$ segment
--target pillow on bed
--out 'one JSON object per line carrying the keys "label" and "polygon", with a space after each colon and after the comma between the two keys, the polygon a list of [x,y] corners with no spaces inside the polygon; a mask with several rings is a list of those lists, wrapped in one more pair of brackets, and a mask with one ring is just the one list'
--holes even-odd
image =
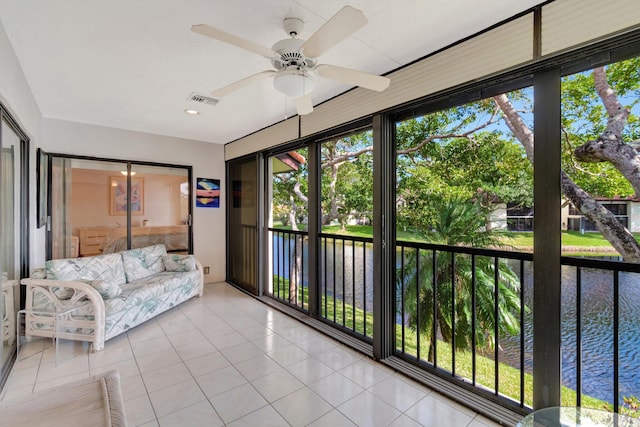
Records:
{"label": "pillow on bed", "polygon": [[173,272],[185,272],[197,270],[195,258],[193,255],[173,255],[168,255],[163,257],[163,260],[166,271]]}

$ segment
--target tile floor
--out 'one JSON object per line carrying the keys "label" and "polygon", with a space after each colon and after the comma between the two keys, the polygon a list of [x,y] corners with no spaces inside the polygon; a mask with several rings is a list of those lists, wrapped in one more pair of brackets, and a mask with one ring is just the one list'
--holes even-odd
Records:
{"label": "tile floor", "polygon": [[114,369],[119,370],[129,426],[354,426],[495,426],[493,422],[421,385],[412,381],[242,293],[225,283],[206,284],[204,296],[189,301],[126,333],[107,342],[103,352],[89,353],[87,344],[62,341],[59,351],[59,364],[55,364],[53,346],[42,351],[43,342],[34,341],[25,347],[24,357],[14,366],[2,397],[8,400]]}

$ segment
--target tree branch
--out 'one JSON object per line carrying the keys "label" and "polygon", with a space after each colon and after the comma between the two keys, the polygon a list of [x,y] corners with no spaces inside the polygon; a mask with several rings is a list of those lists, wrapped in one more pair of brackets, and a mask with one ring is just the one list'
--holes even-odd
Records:
{"label": "tree branch", "polygon": [[[640,246],[633,236],[610,211],[605,208],[568,177],[565,172],[561,170],[561,186],[564,196],[590,220],[595,223],[602,234],[623,257],[627,262],[640,262]],[[503,119],[523,146],[531,163],[533,164],[533,133],[515,110],[506,95],[502,94],[494,97],[495,102],[499,105],[503,112]]]}
{"label": "tree branch", "polygon": [[608,83],[604,67],[598,67],[593,70],[595,89],[603,104],[608,115],[606,129],[596,140],[587,142],[574,150],[574,154],[577,160],[583,162],[609,162],[627,179],[634,189],[636,196],[640,196],[640,157],[637,150],[638,146],[635,140],[630,144],[625,144],[622,138],[622,134],[627,123],[630,112],[620,103],[616,94]]}

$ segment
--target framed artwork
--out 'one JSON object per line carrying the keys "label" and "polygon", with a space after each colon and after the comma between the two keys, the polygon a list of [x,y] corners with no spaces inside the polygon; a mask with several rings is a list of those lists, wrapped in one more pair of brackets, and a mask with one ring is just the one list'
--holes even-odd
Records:
{"label": "framed artwork", "polygon": [[46,225],[48,212],[47,211],[48,187],[48,154],[39,147],[37,150],[37,163],[36,167],[37,183],[37,227],[39,228]]}
{"label": "framed artwork", "polygon": [[[127,176],[115,176],[110,178],[110,215],[127,215]],[[131,177],[131,215],[144,215],[144,178],[135,178]]]}
{"label": "framed artwork", "polygon": [[220,179],[198,178],[196,180],[196,207],[215,208],[219,208],[220,204]]}

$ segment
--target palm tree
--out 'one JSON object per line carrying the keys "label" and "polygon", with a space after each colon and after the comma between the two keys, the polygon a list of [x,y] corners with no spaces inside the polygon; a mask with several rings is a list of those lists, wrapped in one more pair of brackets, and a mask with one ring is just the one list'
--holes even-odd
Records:
{"label": "palm tree", "polygon": [[[518,277],[505,262],[488,256],[475,256],[415,248],[405,252],[401,271],[396,276],[397,295],[402,295],[406,320],[410,328],[430,342],[428,360],[433,362],[435,341],[438,336],[447,343],[455,343],[455,349],[471,350],[472,329],[475,321],[475,342],[478,349],[494,349],[496,344],[495,329],[495,284],[498,288],[497,296],[498,334],[515,334],[519,332],[520,301],[519,297],[520,281]],[[488,209],[478,201],[466,201],[459,198],[438,202],[437,214],[431,230],[427,233],[430,242],[453,246],[490,247],[500,246],[500,242],[495,232],[485,228]],[[475,287],[475,313],[471,309]],[[434,279],[437,284],[434,304]]]}

